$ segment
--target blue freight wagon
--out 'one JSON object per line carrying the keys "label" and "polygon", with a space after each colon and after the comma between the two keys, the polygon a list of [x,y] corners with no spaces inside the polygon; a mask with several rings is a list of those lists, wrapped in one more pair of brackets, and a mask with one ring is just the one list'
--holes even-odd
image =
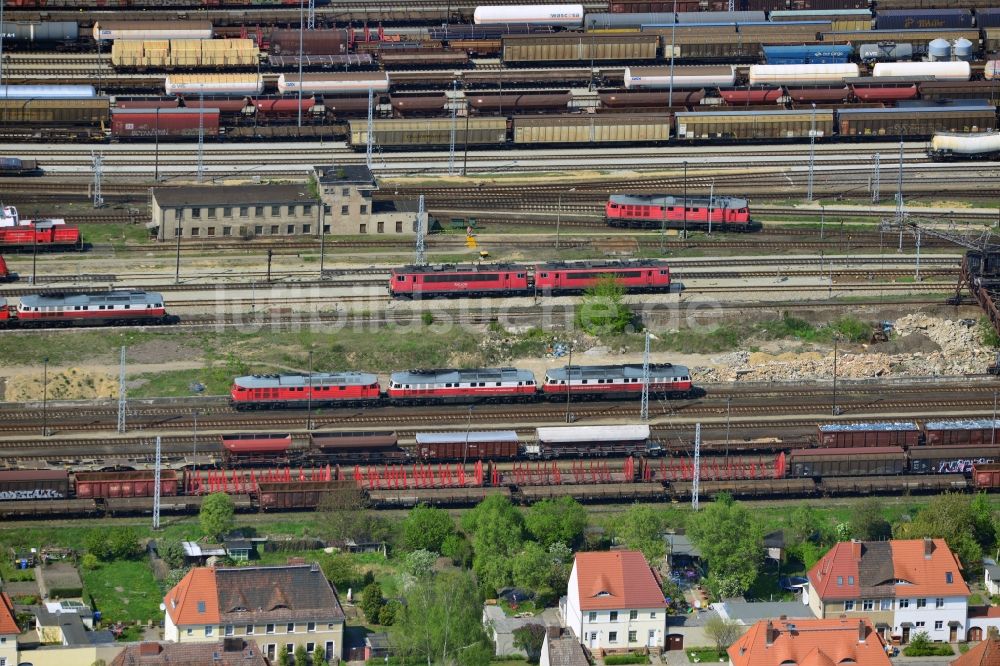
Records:
{"label": "blue freight wagon", "polygon": [[821,64],[844,64],[850,62],[854,51],[853,47],[849,45],[801,45],[797,46],[762,46],[766,63],[772,65]]}

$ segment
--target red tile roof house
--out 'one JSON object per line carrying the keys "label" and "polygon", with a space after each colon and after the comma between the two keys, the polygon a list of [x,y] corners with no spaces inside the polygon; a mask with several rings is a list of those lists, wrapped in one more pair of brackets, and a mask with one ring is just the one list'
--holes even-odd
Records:
{"label": "red tile roof house", "polygon": [[865,618],[848,620],[841,618],[832,619],[761,620],[755,624],[728,649],[730,666],[844,666],[848,665],[867,666],[891,666],[884,644],[870,622]]}
{"label": "red tile roof house", "polygon": [[273,660],[284,645],[292,652],[300,643],[311,653],[317,646],[325,648],[328,659],[341,657],[345,616],[334,587],[325,577],[318,565],[223,568],[194,568],[164,597],[165,617],[164,640],[178,643],[215,642],[222,638],[239,637],[254,641],[266,657]]}
{"label": "red tile roof house", "polygon": [[15,617],[14,608],[10,598],[6,593],[0,592],[0,666],[17,666],[19,660],[17,638],[20,633]]}
{"label": "red tile roof house", "polygon": [[836,618],[842,615],[852,620],[868,618],[886,641],[891,635],[906,644],[917,632],[926,631],[932,641],[956,641],[965,638],[967,618],[967,604],[970,592],[961,575],[962,567],[943,539],[916,539],[873,542],[841,542],[832,547],[809,572],[809,605],[818,618]]}
{"label": "red tile roof house", "polygon": [[582,552],[577,554],[569,580],[566,600],[562,612],[565,625],[574,632],[581,644],[595,652],[613,653],[645,648],[657,651],[663,648],[667,605],[658,582],[642,553],[634,551],[612,551],[608,552]]}
{"label": "red tile roof house", "polygon": [[955,660],[951,662],[951,666],[1000,666],[1000,640],[996,639],[988,639],[971,648],[966,654],[962,655]]}
{"label": "red tile roof house", "polygon": [[241,638],[228,638],[212,643],[189,643],[185,644],[150,642],[133,643],[111,661],[109,666],[269,666],[268,662],[260,652],[258,646],[252,641],[248,642]]}

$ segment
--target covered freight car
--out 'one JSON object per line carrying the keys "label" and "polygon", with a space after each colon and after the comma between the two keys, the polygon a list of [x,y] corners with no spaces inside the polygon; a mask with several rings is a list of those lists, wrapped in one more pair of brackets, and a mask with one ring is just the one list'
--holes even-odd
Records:
{"label": "covered freight car", "polygon": [[651,431],[649,425],[617,425],[613,426],[580,426],[540,427],[536,429],[536,441],[527,445],[525,451],[529,457],[545,459],[559,457],[594,457],[614,455],[646,455],[663,452],[658,444],[650,441]]}
{"label": "covered freight car", "polygon": [[972,472],[974,466],[1000,461],[1000,446],[981,445],[983,446],[928,446],[911,449],[909,453],[911,473],[920,474],[928,473],[935,474],[958,473],[966,474]]}
{"label": "covered freight car", "polygon": [[293,55],[298,55],[300,47],[300,34],[301,36],[301,52],[305,55],[342,55],[348,52],[350,44],[350,36],[348,31],[344,29],[317,29],[301,31],[297,30],[277,28],[271,31],[269,53],[276,55],[286,54]]}
{"label": "covered freight car", "polygon": [[929,29],[968,29],[973,27],[973,19],[972,12],[968,9],[880,9],[876,10],[875,25],[876,30]]}
{"label": "covered freight car", "polygon": [[[462,122],[454,123],[445,117],[437,119],[405,120],[377,120],[373,122],[373,143],[382,148],[402,148],[425,149],[434,146],[448,146],[452,140],[452,130],[455,129],[454,140],[457,145],[482,146],[501,146],[506,143],[507,121],[503,118],[468,118]],[[360,149],[368,144],[368,122],[350,121],[350,144],[356,149]]]}
{"label": "covered freight car", "polygon": [[69,497],[69,476],[66,470],[9,470],[0,472],[0,500],[22,500],[61,499]]}
{"label": "covered freight car", "polygon": [[76,126],[99,127],[108,123],[110,116],[110,104],[108,99],[87,99],[71,98],[65,99],[40,98],[36,99],[0,99],[0,126],[11,127],[17,125]]}
{"label": "covered freight car", "polygon": [[93,38],[97,41],[148,40],[174,40],[179,39],[204,40],[213,39],[213,26],[211,22],[195,20],[190,21],[176,20],[164,21],[131,20],[127,21],[95,21],[93,28]]}
{"label": "covered freight car", "polygon": [[683,140],[778,140],[808,138],[814,129],[818,137],[832,136],[834,127],[834,111],[827,109],[818,109],[814,111],[785,110],[773,111],[730,111],[704,112],[684,112],[676,114],[676,124],[677,138]]}
{"label": "covered freight car", "polygon": [[117,139],[169,138],[174,139],[197,137],[203,131],[205,137],[218,137],[220,129],[220,112],[218,108],[207,109],[169,108],[154,108],[150,109],[112,109],[111,135]]}
{"label": "covered freight car", "polygon": [[95,87],[91,85],[13,85],[5,84],[0,86],[0,99],[21,100],[43,100],[92,99],[97,97]]}
{"label": "covered freight car", "polygon": [[520,452],[520,441],[516,431],[479,431],[428,433],[416,433],[416,454],[421,460],[428,461],[460,460],[464,462],[468,459],[475,460],[505,460],[517,458]]}
{"label": "covered freight car", "polygon": [[505,35],[502,40],[502,59],[506,64],[525,63],[608,62],[652,62],[657,59],[659,38],[656,34],[619,34],[609,35],[556,33],[537,35]]}
{"label": "covered freight car", "polygon": [[915,422],[883,422],[877,423],[829,424],[818,426],[818,443],[821,448],[852,448],[898,446],[906,448],[919,446],[921,433],[919,428]]}
{"label": "covered freight car", "polygon": [[[155,488],[155,471],[131,471],[129,472],[79,472],[75,474],[76,498],[147,497],[153,497]],[[164,496],[178,495],[179,484],[178,473],[174,470],[161,470],[160,475],[160,494]]]}
{"label": "covered freight car", "polygon": [[906,455],[901,447],[866,447],[862,448],[816,449],[800,449],[789,452],[787,459],[788,477],[866,476],[875,475],[893,475],[902,474],[906,468]]}
{"label": "covered freight car", "polygon": [[841,137],[889,136],[894,137],[927,137],[939,132],[987,132],[996,129],[996,112],[993,106],[972,105],[968,106],[872,108],[860,109],[837,109],[838,130]]}
{"label": "covered freight car", "polygon": [[563,144],[601,144],[645,142],[667,142],[670,137],[670,115],[615,114],[611,115],[570,115],[535,117],[518,117],[513,120],[513,144],[518,145]]}

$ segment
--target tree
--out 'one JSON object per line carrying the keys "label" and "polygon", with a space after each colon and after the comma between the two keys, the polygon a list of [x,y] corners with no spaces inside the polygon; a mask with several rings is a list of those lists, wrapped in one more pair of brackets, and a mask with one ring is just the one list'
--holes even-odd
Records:
{"label": "tree", "polygon": [[87,552],[93,555],[99,560],[106,561],[111,559],[111,552],[108,531],[103,529],[93,529],[88,532],[84,540],[84,546]]}
{"label": "tree", "polygon": [[566,496],[556,500],[548,499],[533,504],[529,509],[524,519],[526,528],[533,538],[546,548],[558,541],[571,547],[580,542],[588,522],[586,510],[572,497]]}
{"label": "tree", "polygon": [[88,552],[81,557],[81,565],[84,570],[94,570],[100,567],[100,562],[97,556]]}
{"label": "tree", "polygon": [[976,540],[982,546],[984,550],[992,547],[996,541],[994,526],[994,513],[988,496],[983,492],[979,492],[974,495],[970,505]]}
{"label": "tree", "polygon": [[404,604],[392,630],[394,645],[402,656],[442,666],[486,666],[492,658],[493,651],[482,623],[482,600],[477,591],[475,581],[466,571],[441,572],[431,577],[419,580],[407,590]]}
{"label": "tree", "polygon": [[613,274],[600,277],[595,285],[586,290],[576,311],[576,322],[579,327],[591,335],[600,335],[619,334],[625,332],[634,319],[634,314],[624,302],[625,290]]}
{"label": "tree", "polygon": [[795,544],[801,544],[813,540],[821,534],[821,517],[818,511],[809,504],[801,503],[789,514],[788,526],[785,530],[786,538],[786,543]]}
{"label": "tree", "polygon": [[465,514],[462,519],[463,528],[473,536],[473,568],[485,593],[492,594],[512,583],[512,559],[521,549],[524,539],[523,515],[512,505],[509,498],[499,495],[491,495],[483,500],[473,509]]}
{"label": "tree", "polygon": [[864,541],[884,540],[891,537],[891,525],[884,519],[881,502],[876,498],[870,497],[861,500],[855,504],[849,523],[852,538]]}
{"label": "tree", "polygon": [[214,493],[204,499],[199,514],[199,522],[203,533],[210,538],[218,540],[233,529],[235,508],[232,498],[226,493]]}
{"label": "tree", "polygon": [[344,553],[335,552],[328,554],[324,553],[319,559],[320,566],[325,576],[334,586],[338,591],[343,592],[355,585],[359,579],[358,568],[353,558]]}
{"label": "tree", "polygon": [[407,555],[404,566],[407,573],[419,578],[430,574],[437,560],[439,554],[422,549],[415,550]]}
{"label": "tree", "polygon": [[513,639],[513,645],[525,651],[530,662],[534,663],[538,661],[546,633],[544,625],[531,623],[520,627],[512,631]]}
{"label": "tree", "polygon": [[318,521],[325,536],[333,541],[345,541],[351,539],[359,542],[366,541],[382,541],[387,540],[390,530],[386,521],[367,509],[367,503],[362,489],[352,484],[339,487],[330,493],[325,493],[317,509],[321,515]]}
{"label": "tree", "polygon": [[704,629],[705,635],[713,641],[719,654],[723,654],[726,650],[743,632],[743,627],[737,622],[715,615],[706,622]]}
{"label": "tree", "polygon": [[662,522],[660,515],[650,507],[636,504],[629,507],[625,514],[615,521],[614,532],[616,538],[630,549],[641,551],[651,564],[655,564],[662,560],[666,553],[666,544],[661,536]]}
{"label": "tree", "polygon": [[181,568],[184,564],[184,550],[179,540],[160,540],[157,545],[157,553],[171,569]]}
{"label": "tree", "polygon": [[296,648],[294,654],[294,662],[295,666],[309,666],[309,655],[304,644],[299,644]]}
{"label": "tree", "polygon": [[399,602],[395,600],[388,600],[381,608],[379,612],[379,618],[378,623],[383,626],[390,626],[394,624],[401,607]]}
{"label": "tree", "polygon": [[467,568],[472,565],[473,555],[473,551],[472,544],[462,535],[458,533],[453,533],[446,538],[442,544],[441,553],[451,559],[453,564],[460,567]]}
{"label": "tree", "polygon": [[312,666],[322,666],[328,664],[326,657],[325,649],[321,646],[317,645],[312,655]]}
{"label": "tree", "polygon": [[446,511],[424,505],[418,505],[411,510],[402,525],[402,535],[403,547],[408,550],[422,550],[434,552],[442,552],[442,546],[445,540],[454,533],[455,529],[454,521]]}
{"label": "tree", "polygon": [[377,582],[371,584],[364,588],[360,605],[368,622],[373,623],[378,623],[379,619],[379,613],[384,603],[381,586]]}
{"label": "tree", "polygon": [[896,538],[915,539],[928,537],[944,539],[950,548],[958,557],[967,576],[976,576],[982,569],[982,545],[976,540],[977,530],[976,517],[973,512],[971,503],[967,496],[955,493],[946,493],[932,498],[924,508],[918,511],[911,522],[896,525]]}
{"label": "tree", "polygon": [[278,666],[292,666],[292,661],[291,657],[288,652],[287,647],[283,645],[279,649],[277,657],[277,662]]}
{"label": "tree", "polygon": [[722,501],[715,501],[688,520],[688,534],[698,546],[709,567],[709,584],[720,597],[740,596],[750,588],[756,578],[763,559],[763,526],[757,518],[741,504],[727,498]]}
{"label": "tree", "polygon": [[120,527],[111,529],[108,536],[108,547],[110,555],[112,559],[133,559],[142,553],[142,547],[140,546],[137,532],[132,527]]}
{"label": "tree", "polygon": [[532,590],[537,590],[543,586],[548,585],[551,577],[552,559],[549,553],[538,543],[530,541],[525,543],[523,550],[516,555],[512,564],[513,581],[516,586]]}

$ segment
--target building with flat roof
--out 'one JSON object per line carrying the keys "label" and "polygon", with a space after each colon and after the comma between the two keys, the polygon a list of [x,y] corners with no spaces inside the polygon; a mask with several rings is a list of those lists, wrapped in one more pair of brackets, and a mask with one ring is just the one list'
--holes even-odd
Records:
{"label": "building with flat roof", "polygon": [[[328,233],[338,235],[390,235],[413,236],[416,232],[416,223],[419,206],[417,199],[376,200],[374,195],[380,188],[374,175],[366,165],[314,166],[314,174],[323,204],[323,212]],[[430,230],[433,223],[425,212],[423,220],[425,230]]]}
{"label": "building with flat roof", "polygon": [[246,239],[265,236],[319,235],[323,223],[323,208],[307,184],[290,185],[197,186],[169,188],[154,188],[152,192],[151,219],[147,226],[158,240],[189,239],[228,237]]}

